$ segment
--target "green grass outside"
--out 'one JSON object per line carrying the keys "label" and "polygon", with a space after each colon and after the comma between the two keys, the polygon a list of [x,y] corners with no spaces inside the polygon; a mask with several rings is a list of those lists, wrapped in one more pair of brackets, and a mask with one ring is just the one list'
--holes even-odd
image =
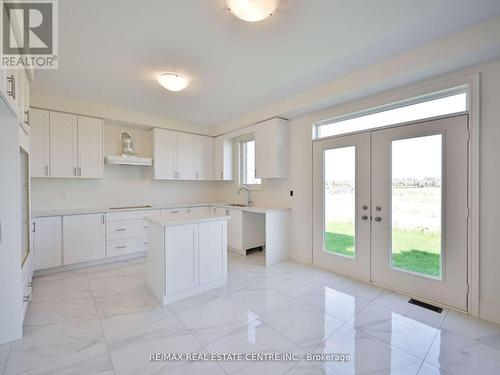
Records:
{"label": "green grass outside", "polygon": [[[440,240],[438,232],[398,229],[393,229],[393,267],[424,274],[436,277],[440,275]],[[354,234],[352,224],[346,223],[329,223],[325,235],[325,247],[327,251],[348,256],[354,256]]]}

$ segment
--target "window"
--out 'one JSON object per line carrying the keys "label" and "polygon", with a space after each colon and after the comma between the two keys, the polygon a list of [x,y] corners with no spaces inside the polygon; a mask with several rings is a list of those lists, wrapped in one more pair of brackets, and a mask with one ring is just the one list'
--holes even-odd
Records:
{"label": "window", "polygon": [[255,141],[253,135],[241,139],[239,142],[240,168],[240,184],[250,186],[261,186],[261,179],[255,177]]}
{"label": "window", "polygon": [[467,93],[463,91],[466,89],[462,87],[444,92],[428,95],[423,98],[421,97],[357,113],[331,120],[321,122],[315,125],[313,137],[316,139],[371,129],[412,121],[440,116],[467,111]]}

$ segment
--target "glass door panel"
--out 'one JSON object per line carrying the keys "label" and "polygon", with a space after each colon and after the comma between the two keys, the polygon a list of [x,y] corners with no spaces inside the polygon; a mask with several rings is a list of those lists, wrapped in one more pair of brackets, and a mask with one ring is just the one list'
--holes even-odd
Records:
{"label": "glass door panel", "polygon": [[324,225],[324,251],[353,258],[355,254],[355,240],[356,194],[355,190],[356,160],[356,148],[353,146],[324,150],[324,200],[325,204]]}
{"label": "glass door panel", "polygon": [[392,141],[391,163],[392,167],[392,178],[391,207],[392,211],[391,246],[391,268],[412,272],[430,277],[441,278],[441,258],[442,248],[441,244],[442,210],[442,134],[433,135]]}

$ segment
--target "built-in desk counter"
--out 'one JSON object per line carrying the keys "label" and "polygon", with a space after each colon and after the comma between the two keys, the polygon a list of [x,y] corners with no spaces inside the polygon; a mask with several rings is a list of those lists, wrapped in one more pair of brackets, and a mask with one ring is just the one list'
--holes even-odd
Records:
{"label": "built-in desk counter", "polygon": [[153,293],[163,305],[212,289],[226,285],[227,279],[227,222],[229,218],[225,215],[216,214],[207,212],[193,212],[173,215],[153,216],[145,218],[148,223],[147,270],[148,276],[148,284]]}

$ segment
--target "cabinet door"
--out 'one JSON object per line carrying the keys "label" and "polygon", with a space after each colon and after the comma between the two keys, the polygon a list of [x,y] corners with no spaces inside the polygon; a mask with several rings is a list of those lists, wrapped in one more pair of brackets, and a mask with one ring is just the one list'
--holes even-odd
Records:
{"label": "cabinet door", "polygon": [[35,218],[34,225],[33,241],[34,265],[34,269],[36,270],[60,266],[62,266],[62,220],[60,216],[54,217]]}
{"label": "cabinet door", "polygon": [[87,215],[71,215],[63,217],[63,259],[64,265],[100,259],[105,258],[105,233],[104,214],[89,214]]}
{"label": "cabinet door", "polygon": [[196,153],[196,167],[195,178],[198,180],[208,180],[213,179],[214,171],[213,166],[214,162],[213,158],[214,152],[214,139],[211,137],[201,136],[197,136]]}
{"label": "cabinet door", "polygon": [[178,132],[177,135],[176,154],[177,178],[183,180],[195,180],[195,155],[196,139],[196,135],[186,133]]}
{"label": "cabinet door", "polygon": [[103,122],[101,119],[79,116],[78,117],[78,177],[85,178],[102,178],[103,160],[103,146],[102,142]]}
{"label": "cabinet door", "polygon": [[256,178],[285,178],[288,174],[288,144],[289,140],[288,133],[288,122],[283,119],[276,118],[260,123],[257,127],[255,134],[256,156]]}
{"label": "cabinet door", "polygon": [[225,222],[221,221],[219,222],[207,222],[199,224],[199,276],[201,284],[217,280],[227,275],[227,264],[226,260],[227,254],[226,227]]}
{"label": "cabinet door", "polygon": [[154,176],[155,179],[176,179],[176,170],[175,166],[176,162],[175,158],[176,154],[176,133],[170,130],[158,129],[153,129],[152,132],[153,136],[154,158],[153,162]]}
{"label": "cabinet door", "polygon": [[166,288],[167,294],[180,292],[198,286],[198,224],[189,224],[187,225],[180,225],[167,227],[166,234]]}
{"label": "cabinet door", "polygon": [[69,178],[77,176],[77,140],[78,136],[77,117],[76,115],[54,112],[50,112],[50,177],[64,177]]}
{"label": "cabinet door", "polygon": [[30,114],[31,116],[31,146],[30,159],[31,177],[50,177],[49,160],[49,112],[47,111],[36,109],[32,109]]}
{"label": "cabinet door", "polygon": [[222,137],[216,137],[214,141],[214,179],[219,180],[232,180],[232,141],[225,139]]}
{"label": "cabinet door", "polygon": [[243,250],[242,247],[242,211],[234,209],[228,209],[227,211],[231,219],[228,224],[228,236],[227,240],[228,242],[228,246],[236,250]]}

